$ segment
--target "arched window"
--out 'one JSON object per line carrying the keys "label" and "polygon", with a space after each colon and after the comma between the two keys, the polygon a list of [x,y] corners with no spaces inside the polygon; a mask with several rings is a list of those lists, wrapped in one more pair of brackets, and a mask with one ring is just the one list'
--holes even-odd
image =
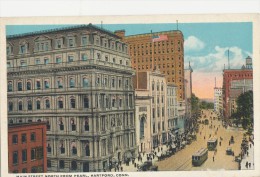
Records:
{"label": "arched window", "polygon": [[73,155],[77,155],[77,151],[76,142],[74,140],[71,144],[71,148],[72,152]]}
{"label": "arched window", "polygon": [[74,78],[70,78],[70,79],[69,83],[70,81],[69,85],[70,83],[70,88],[74,88],[75,86],[75,82]]}
{"label": "arched window", "polygon": [[89,118],[87,116],[85,119],[85,126],[84,124],[85,131],[89,131]]}
{"label": "arched window", "polygon": [[76,106],[75,98],[73,97],[71,97],[70,100],[70,106],[71,108],[75,108]]}
{"label": "arched window", "polygon": [[89,99],[86,95],[83,99],[84,108],[89,108]]}
{"label": "arched window", "polygon": [[49,99],[46,99],[45,102],[45,109],[50,109],[50,103]]}
{"label": "arched window", "polygon": [[71,169],[73,170],[77,170],[77,162],[76,161],[72,161],[71,164]]}
{"label": "arched window", "polygon": [[63,108],[63,100],[64,99],[60,98],[58,100],[58,108],[61,109]]}
{"label": "arched window", "polygon": [[13,90],[13,85],[11,81],[9,81],[8,84],[8,92],[14,91]]}
{"label": "arched window", "polygon": [[37,90],[41,89],[41,84],[40,80],[36,80],[36,89],[39,89]]}
{"label": "arched window", "polygon": [[144,137],[144,128],[145,118],[143,117],[141,117],[140,124],[140,139],[143,139]]}
{"label": "arched window", "polygon": [[51,153],[51,147],[50,143],[48,143],[47,148],[47,152],[50,153]]}
{"label": "arched window", "polygon": [[18,104],[18,109],[20,112],[23,108],[23,106],[22,101],[19,101]]}
{"label": "arched window", "polygon": [[87,78],[83,78],[83,87],[86,88],[89,86],[89,82]]}
{"label": "arched window", "polygon": [[40,100],[37,100],[36,103],[36,108],[37,110],[41,109],[41,107]]}
{"label": "arched window", "polygon": [[72,118],[71,121],[71,129],[72,131],[76,131],[76,124],[74,118]]}
{"label": "arched window", "polygon": [[85,150],[86,156],[90,156],[90,152],[89,141],[87,141],[85,146]]}
{"label": "arched window", "polygon": [[60,152],[61,154],[65,154],[65,149],[63,141],[61,141],[60,144]]}
{"label": "arched window", "polygon": [[13,111],[13,102],[10,101],[8,104],[8,109],[9,111]]}
{"label": "arched window", "polygon": [[18,91],[22,91],[22,82],[20,82],[22,81],[18,82]]}
{"label": "arched window", "polygon": [[61,131],[65,130],[64,129],[64,124],[62,118],[60,118],[59,121],[59,126]]}
{"label": "arched window", "polygon": [[46,124],[47,131],[50,131],[50,127],[51,128],[49,120],[48,121],[47,119]]}
{"label": "arched window", "polygon": [[33,101],[29,100],[27,102],[27,108],[28,110],[32,110],[32,102]]}
{"label": "arched window", "polygon": [[58,78],[57,83],[57,87],[59,88],[63,88],[63,82],[62,78]]}
{"label": "arched window", "polygon": [[49,89],[50,88],[49,81],[50,80],[45,80],[44,83],[44,87],[45,89]]}
{"label": "arched window", "polygon": [[27,90],[31,90],[31,81],[27,81],[26,86]]}

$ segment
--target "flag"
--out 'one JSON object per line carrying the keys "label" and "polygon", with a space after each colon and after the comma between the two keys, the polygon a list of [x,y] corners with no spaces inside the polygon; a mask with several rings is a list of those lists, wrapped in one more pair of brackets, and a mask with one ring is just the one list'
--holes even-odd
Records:
{"label": "flag", "polygon": [[154,35],[152,38],[152,42],[156,42],[168,40],[168,36],[166,35]]}

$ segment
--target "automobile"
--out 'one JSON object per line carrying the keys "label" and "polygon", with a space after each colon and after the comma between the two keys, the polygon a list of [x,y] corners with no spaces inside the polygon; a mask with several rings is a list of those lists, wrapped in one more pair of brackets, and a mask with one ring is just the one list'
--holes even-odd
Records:
{"label": "automobile", "polygon": [[235,156],[235,162],[236,162],[240,163],[241,161],[241,156]]}
{"label": "automobile", "polygon": [[231,147],[228,147],[226,150],[226,154],[229,155],[233,155],[233,151]]}
{"label": "automobile", "polygon": [[151,165],[150,171],[158,171],[158,166],[156,165],[152,166]]}
{"label": "automobile", "polygon": [[144,163],[140,165],[138,171],[147,171],[151,168],[152,164],[152,161],[145,161]]}

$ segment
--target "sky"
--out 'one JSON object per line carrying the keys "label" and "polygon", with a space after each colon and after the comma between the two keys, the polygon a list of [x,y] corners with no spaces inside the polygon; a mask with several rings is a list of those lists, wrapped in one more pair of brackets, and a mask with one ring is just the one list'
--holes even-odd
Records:
{"label": "sky", "polygon": [[[237,22],[235,23],[178,23],[156,24],[103,24],[103,28],[112,31],[123,29],[126,31],[126,36],[131,35],[146,33],[163,31],[174,30],[178,29],[182,31],[184,36],[184,58],[185,68],[188,68],[189,61],[193,70],[192,79],[192,86],[193,92],[197,97],[202,98],[213,99],[214,95],[215,77],[216,79],[216,87],[222,87],[222,73],[225,65],[226,70],[228,66],[228,49],[229,51],[230,69],[239,69],[245,63],[245,59],[248,55],[252,57],[252,22]],[[24,33],[70,26],[71,25],[14,25],[6,27],[6,34],[9,35]],[[100,27],[102,24],[95,24]]]}

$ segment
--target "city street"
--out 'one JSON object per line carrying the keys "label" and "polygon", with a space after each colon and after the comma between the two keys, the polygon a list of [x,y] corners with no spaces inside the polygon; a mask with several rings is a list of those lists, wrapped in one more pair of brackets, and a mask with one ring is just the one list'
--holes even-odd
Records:
{"label": "city street", "polygon": [[[210,111],[204,111],[201,116],[203,121],[206,117],[209,121],[208,125],[199,124],[199,131],[197,134],[197,140],[193,142],[185,148],[169,158],[163,161],[160,161],[156,163],[159,167],[159,171],[176,170],[225,170],[238,170],[239,167],[237,162],[234,161],[235,157],[240,153],[240,147],[243,136],[244,131],[242,129],[230,127],[224,128],[219,120],[216,119],[214,120],[209,117],[217,117],[214,112],[212,115]],[[218,138],[217,152],[214,156],[215,151],[208,151],[208,158],[201,166],[197,167],[193,167],[191,158],[193,153],[194,153],[201,148],[207,148],[207,140],[209,139],[210,135]],[[234,156],[230,155],[226,155],[226,151],[227,147],[231,147],[234,152]],[[235,143],[229,145],[230,136],[234,136]],[[220,141],[220,137],[222,136],[221,147],[219,143]],[[212,129],[210,127],[212,121]],[[213,160],[213,155],[214,157],[214,163]]]}

